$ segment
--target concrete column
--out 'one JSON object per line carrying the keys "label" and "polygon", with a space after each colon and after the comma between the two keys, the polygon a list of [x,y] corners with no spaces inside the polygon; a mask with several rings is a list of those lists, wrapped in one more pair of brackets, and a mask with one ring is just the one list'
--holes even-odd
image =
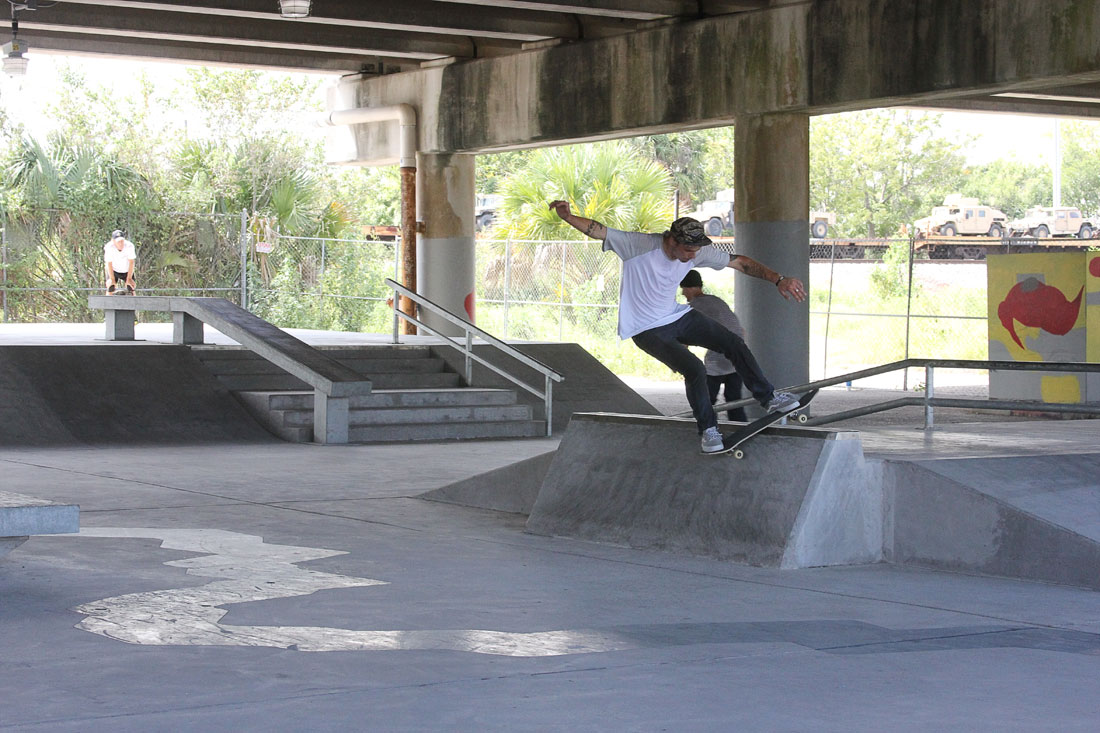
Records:
{"label": "concrete column", "polygon": [[180,344],[204,344],[204,325],[202,321],[182,311],[173,311],[173,343]]}
{"label": "concrete column", "polygon": [[106,340],[123,341],[135,341],[135,310],[122,310],[106,309],[105,314],[105,322]]}
{"label": "concrete column", "polygon": [[[735,121],[735,194],[736,252],[758,261],[783,275],[802,279],[809,290],[809,117],[802,114],[773,114],[737,117]],[[809,373],[809,302],[799,303],[783,299],[773,284],[737,273],[735,284],[735,310],[747,332],[747,341],[768,379],[778,388],[807,382]]]}
{"label": "concrete column", "polygon": [[[474,240],[475,170],[475,156],[471,154],[421,154],[417,155],[417,217],[424,225],[417,244],[417,289],[418,293],[474,324],[475,258]],[[421,320],[444,334],[453,335],[461,333],[460,329],[428,314],[421,312]]]}
{"label": "concrete column", "polygon": [[346,444],[349,439],[349,414],[350,400],[346,397],[332,397],[318,390],[314,390],[314,441],[323,444]]}

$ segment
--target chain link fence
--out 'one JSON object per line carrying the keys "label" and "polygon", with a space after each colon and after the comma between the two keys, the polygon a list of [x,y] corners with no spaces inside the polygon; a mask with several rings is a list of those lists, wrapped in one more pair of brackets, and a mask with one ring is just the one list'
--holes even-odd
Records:
{"label": "chain link fence", "polygon": [[108,213],[77,214],[66,210],[42,209],[4,216],[0,221],[0,308],[4,322],[88,322],[101,317],[87,309],[87,295],[105,293],[104,248],[113,230],[119,229],[135,244],[138,255],[134,278],[142,295],[197,295],[223,297],[241,303],[244,294],[245,242],[243,215],[157,212],[120,221]]}
{"label": "chain link fence", "polygon": [[[397,276],[399,239],[335,239],[266,235],[244,216],[183,213],[154,215],[120,225],[138,247],[138,286],[141,294],[209,295],[228,298],[281,327],[388,333],[393,325],[384,278]],[[821,379],[908,357],[984,359],[987,354],[985,261],[930,258],[911,239],[897,240],[810,240],[810,379]],[[478,326],[504,339],[578,342],[618,374],[671,379],[673,375],[616,334],[620,261],[595,241],[527,241],[478,239],[475,246]],[[110,231],[119,225],[100,217],[76,217],[61,211],[43,211],[32,218],[3,222],[3,321],[8,322],[86,322],[100,318],[87,310],[87,294],[102,292],[102,250]],[[734,304],[734,271],[704,271],[706,290]],[[883,388],[919,388],[923,375],[898,373],[881,377]],[[937,374],[941,384],[974,384],[977,391],[985,387],[982,373]],[[719,241],[718,247],[734,252],[732,241]]]}

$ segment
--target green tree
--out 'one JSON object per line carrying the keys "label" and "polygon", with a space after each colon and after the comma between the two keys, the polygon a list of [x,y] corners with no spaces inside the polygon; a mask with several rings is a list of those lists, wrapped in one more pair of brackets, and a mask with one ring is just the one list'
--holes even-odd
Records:
{"label": "green tree", "polygon": [[983,204],[1000,209],[1011,219],[1022,217],[1027,208],[1043,204],[1049,205],[1052,197],[1052,178],[1049,168],[1039,165],[1027,164],[1013,160],[999,159],[987,164],[966,169],[959,191],[963,196],[976,198]]}
{"label": "green tree", "polygon": [[503,187],[502,221],[497,228],[503,235],[519,239],[552,240],[583,240],[582,235],[557,217],[548,207],[548,202],[557,199],[568,200],[575,212],[615,228],[644,231],[659,231],[668,224],[671,214],[671,178],[662,165],[639,154],[634,147],[622,141],[539,149],[533,153],[526,166],[508,178]]}
{"label": "green tree", "polygon": [[837,233],[842,236],[891,236],[941,202],[945,194],[958,190],[964,179],[964,160],[960,143],[943,138],[940,114],[888,109],[826,116],[812,119],[810,150],[810,185],[811,207],[827,209],[838,214]]}
{"label": "green tree", "polygon": [[[1087,122],[1079,121],[1064,121],[1060,123],[1062,168],[1062,204],[1079,207],[1087,215],[1100,214],[1100,131],[1095,122]],[[1052,190],[1048,183],[1047,191]]]}

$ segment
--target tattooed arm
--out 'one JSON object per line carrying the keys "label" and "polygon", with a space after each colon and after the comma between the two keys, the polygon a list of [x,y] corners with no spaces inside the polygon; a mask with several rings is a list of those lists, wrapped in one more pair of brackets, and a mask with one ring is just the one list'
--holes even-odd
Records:
{"label": "tattooed arm", "polygon": [[786,299],[801,302],[806,299],[806,290],[801,280],[783,276],[764,265],[746,256],[740,255],[732,255],[728,266],[747,275],[773,283],[777,288],[780,294]]}
{"label": "tattooed arm", "polygon": [[605,225],[593,220],[572,214],[568,202],[560,200],[555,200],[548,205],[550,209],[554,210],[561,219],[574,228],[591,238],[602,240],[607,237],[607,229]]}

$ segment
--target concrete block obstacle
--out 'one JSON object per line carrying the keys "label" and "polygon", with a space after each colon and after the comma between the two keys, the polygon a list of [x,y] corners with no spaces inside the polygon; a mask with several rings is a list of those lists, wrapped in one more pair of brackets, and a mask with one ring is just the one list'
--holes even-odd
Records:
{"label": "concrete block obstacle", "polygon": [[887,461],[884,468],[885,496],[892,520],[887,526],[883,553],[889,562],[980,574],[1013,577],[1091,588],[1100,591],[1100,454],[1073,454],[901,462]]}
{"label": "concrete block obstacle", "polygon": [[0,558],[34,535],[72,533],[79,532],[79,506],[70,504],[63,504],[5,491],[0,491]]}
{"label": "concrete block obstacle", "polygon": [[883,562],[1100,589],[1100,453],[928,459],[865,459],[859,432],[796,427],[773,427],[746,444],[744,459],[699,454],[694,421],[634,415],[577,413],[555,451],[429,492],[421,498],[501,511],[528,513],[528,532],[648,549],[683,552],[759,566],[794,568]]}
{"label": "concrete block obstacle", "polygon": [[880,489],[872,483],[857,432],[803,428],[772,428],[747,444],[744,458],[700,455],[694,420],[610,414],[575,414],[551,464],[528,519],[527,531],[631,546],[637,548],[681,551],[755,565],[790,568],[869,563],[882,559],[882,506]]}

